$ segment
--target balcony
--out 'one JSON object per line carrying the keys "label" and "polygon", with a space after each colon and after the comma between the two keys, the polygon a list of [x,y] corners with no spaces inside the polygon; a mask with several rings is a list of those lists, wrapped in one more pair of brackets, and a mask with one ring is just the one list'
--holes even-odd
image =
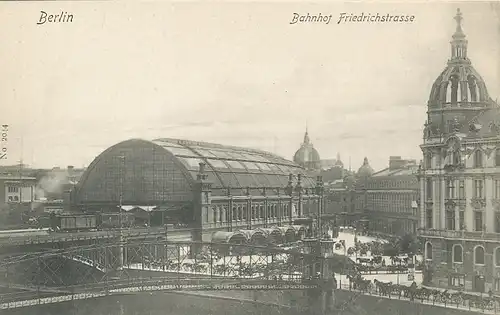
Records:
{"label": "balcony", "polygon": [[500,241],[500,233],[496,233],[478,232],[450,230],[425,229],[418,229],[418,235],[422,237],[440,238],[449,239],[458,239],[479,240],[483,240]]}
{"label": "balcony", "polygon": [[460,172],[465,170],[465,166],[463,163],[460,163],[456,164],[445,164],[443,168],[445,172]]}

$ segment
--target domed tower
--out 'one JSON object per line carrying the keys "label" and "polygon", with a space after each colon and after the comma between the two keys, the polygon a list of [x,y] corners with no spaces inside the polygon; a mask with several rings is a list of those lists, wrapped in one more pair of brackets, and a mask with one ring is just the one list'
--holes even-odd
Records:
{"label": "domed tower", "polygon": [[305,133],[303,142],[300,147],[295,153],[293,158],[294,162],[308,170],[320,170],[321,168],[320,157],[318,152],[313,146],[311,142],[309,137],[307,127]]}
{"label": "domed tower", "polygon": [[341,159],[340,154],[341,153],[337,153],[336,161],[335,162],[335,166],[338,167],[342,168],[343,170],[344,166],[344,165]]}
{"label": "domed tower", "polygon": [[424,138],[439,137],[452,132],[465,130],[469,128],[469,124],[474,122],[476,116],[486,109],[498,106],[490,97],[484,81],[480,75],[474,68],[468,56],[468,42],[462,28],[462,14],[458,8],[455,18],[457,25],[451,41],[451,56],[445,68],[435,81],[432,87],[428,103],[428,118],[425,125]]}
{"label": "domed tower", "polygon": [[[500,181],[495,179],[500,178],[500,108],[489,96],[485,83],[473,66],[468,56],[468,42],[462,28],[462,13],[458,9],[456,15],[456,29],[451,41],[451,56],[445,68],[433,84],[428,103],[427,119],[424,130],[422,150],[425,161],[417,173],[420,190],[418,215],[420,223],[419,235],[425,240],[423,247],[426,269],[433,272],[423,272],[423,282],[438,286],[446,283],[456,276],[466,282],[484,286],[485,278],[488,287],[493,287],[493,262],[484,259],[485,255],[493,256],[500,255],[500,251],[491,248],[500,248],[496,223],[500,218]],[[493,243],[490,247],[476,247],[475,239],[462,236],[470,232],[481,235],[481,241]],[[471,255],[477,261],[484,261],[482,269],[476,268],[477,262],[463,258],[466,248],[476,248]],[[449,264],[448,257],[460,257],[452,259],[460,264]],[[444,231],[440,238],[435,238],[436,230]],[[479,291],[478,287],[472,290]]]}
{"label": "domed tower", "polygon": [[365,156],[363,164],[358,170],[357,174],[356,174],[358,178],[363,178],[370,177],[374,172],[373,168],[369,165],[368,158],[366,157]]}

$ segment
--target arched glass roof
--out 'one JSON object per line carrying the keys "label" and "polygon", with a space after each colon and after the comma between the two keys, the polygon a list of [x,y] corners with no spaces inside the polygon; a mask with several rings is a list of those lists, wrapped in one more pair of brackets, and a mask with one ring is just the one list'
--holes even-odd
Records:
{"label": "arched glass roof", "polygon": [[305,175],[304,169],[292,162],[276,155],[263,151],[252,149],[199,142],[166,138],[153,140],[154,143],[162,147],[172,153],[189,171],[195,179],[199,169],[199,163],[206,163],[206,173],[214,189],[225,189],[229,188],[234,189],[261,188],[265,187],[272,188],[285,187],[288,183],[288,174],[304,174],[302,183],[304,188],[311,188],[315,186],[315,180]]}

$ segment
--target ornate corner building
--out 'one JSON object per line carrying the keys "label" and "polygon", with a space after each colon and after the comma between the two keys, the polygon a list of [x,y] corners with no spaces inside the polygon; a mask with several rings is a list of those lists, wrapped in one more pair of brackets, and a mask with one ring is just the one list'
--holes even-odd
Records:
{"label": "ornate corner building", "polygon": [[485,83],[468,58],[468,42],[462,28],[462,14],[458,9],[456,17],[457,26],[451,42],[451,56],[444,71],[440,74],[433,85],[428,103],[428,115],[424,130],[422,149],[424,160],[418,172],[420,188],[420,236],[423,240],[423,252],[425,260],[424,283],[439,287],[458,288],[482,292],[490,290],[500,292],[500,106],[490,98]]}

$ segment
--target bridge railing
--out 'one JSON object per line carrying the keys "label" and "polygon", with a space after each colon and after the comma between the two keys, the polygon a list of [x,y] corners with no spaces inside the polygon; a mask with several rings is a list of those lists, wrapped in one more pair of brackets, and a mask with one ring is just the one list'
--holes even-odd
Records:
{"label": "bridge railing", "polygon": [[314,281],[301,279],[280,280],[260,279],[246,280],[226,278],[215,279],[213,278],[183,278],[158,277],[154,278],[136,278],[112,280],[106,280],[101,283],[48,288],[46,287],[32,287],[22,291],[0,294],[0,308],[14,308],[32,305],[43,304],[79,299],[103,296],[128,292],[154,291],[169,290],[178,291],[187,290],[191,291],[200,290],[204,291],[217,290],[231,290],[235,289],[246,290],[250,290],[259,288],[264,290],[269,289],[279,289],[283,287],[291,286],[296,289],[305,289],[318,287],[318,283]]}
{"label": "bridge railing", "polygon": [[466,311],[470,311],[488,314],[500,314],[500,301],[486,298],[486,296],[477,296],[477,299],[472,300],[468,299],[453,300],[438,294],[430,294],[425,296],[419,295],[415,295],[411,296],[408,291],[402,290],[381,290],[375,286],[371,286],[365,290],[356,289],[354,283],[347,284],[338,284],[338,289],[346,291],[357,292],[367,295],[375,296],[395,300],[400,300],[432,306],[442,307]]}

